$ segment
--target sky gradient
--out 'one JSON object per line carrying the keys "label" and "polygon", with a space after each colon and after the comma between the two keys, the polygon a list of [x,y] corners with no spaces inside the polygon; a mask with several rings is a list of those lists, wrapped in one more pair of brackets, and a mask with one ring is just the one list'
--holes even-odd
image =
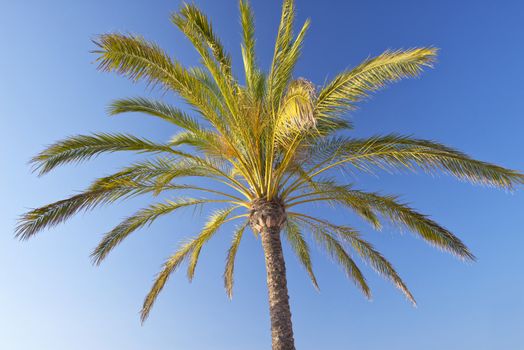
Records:
{"label": "sky gradient", "polygon": [[[122,153],[100,157],[88,163],[63,167],[40,179],[29,170],[28,160],[45,146],[64,137],[98,131],[131,133],[164,142],[176,131],[169,125],[142,115],[107,117],[106,106],[111,100],[124,97],[160,95],[116,75],[96,72],[91,39],[104,32],[136,33],[155,41],[186,65],[197,64],[197,54],[169,21],[169,15],[179,7],[179,1],[114,0],[70,1],[1,1],[0,13],[1,54],[0,59],[0,310],[0,348],[12,350],[126,349],[261,350],[271,347],[264,264],[260,241],[246,234],[237,257],[234,299],[229,301],[223,289],[222,274],[232,228],[220,231],[204,250],[192,284],[187,283],[183,269],[171,278],[143,327],[139,321],[139,308],[161,264],[183,238],[198,232],[202,222],[189,210],[158,220],[151,228],[138,231],[118,247],[99,268],[93,267],[88,255],[101,236],[126,216],[150,202],[146,197],[81,215],[25,243],[12,238],[17,217],[28,209],[61,199],[85,188],[93,178],[108,174],[138,157]],[[414,309],[394,287],[363,265],[373,292],[373,300],[368,302],[325,255],[313,248],[313,265],[322,291],[316,292],[302,268],[286,246],[289,288],[297,349],[480,350],[521,348],[524,323],[523,190],[512,193],[462,183],[446,176],[406,175],[378,173],[377,177],[362,175],[349,179],[363,189],[396,194],[461,237],[479,259],[476,263],[463,263],[390,226],[377,233],[352,215],[319,207],[313,210],[338,222],[351,224],[362,231],[394,264],[420,304]],[[523,1],[332,1],[326,2],[297,0],[299,25],[308,17],[313,21],[295,77],[307,77],[319,86],[337,73],[387,49],[434,45],[440,49],[437,65],[417,79],[403,81],[379,92],[348,116],[355,124],[354,136],[365,136],[395,132],[440,141],[480,159],[523,171],[524,123],[522,116],[524,35]],[[234,60],[235,72],[241,75],[240,34],[237,0],[195,1],[209,15]],[[267,70],[280,14],[279,2],[252,0],[256,18],[259,63]],[[169,94],[163,98],[176,104],[177,100]]]}

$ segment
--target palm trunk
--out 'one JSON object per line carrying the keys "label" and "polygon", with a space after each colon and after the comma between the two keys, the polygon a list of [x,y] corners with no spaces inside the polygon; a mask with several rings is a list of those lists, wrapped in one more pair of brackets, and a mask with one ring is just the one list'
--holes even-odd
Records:
{"label": "palm trunk", "polygon": [[265,227],[260,232],[265,258],[267,277],[272,336],[272,350],[295,350],[289,301],[287,286],[285,262],[284,260],[280,236],[280,227]]}

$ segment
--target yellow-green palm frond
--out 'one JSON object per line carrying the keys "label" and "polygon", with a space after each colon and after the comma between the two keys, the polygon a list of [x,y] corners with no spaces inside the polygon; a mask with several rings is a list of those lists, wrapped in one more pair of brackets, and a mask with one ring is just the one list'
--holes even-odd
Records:
{"label": "yellow-green palm frond", "polygon": [[299,224],[292,218],[288,218],[283,232],[292,249],[297,256],[299,260],[306,270],[315,288],[318,290],[319,288],[317,281],[312,268],[312,264],[309,247],[301,232]]}
{"label": "yellow-green palm frond", "polygon": [[424,47],[405,50],[387,51],[376,57],[365,61],[353,69],[342,73],[337,76],[320,91],[316,110],[319,116],[330,118],[336,117],[345,111],[349,109],[355,108],[355,103],[368,96],[369,93],[377,90],[383,87],[388,83],[397,81],[404,78],[418,76],[424,67],[431,67],[436,57],[437,49]]}
{"label": "yellow-green palm frond", "polygon": [[147,317],[151,309],[159,294],[165,285],[168,279],[175,270],[179,267],[182,262],[189,259],[188,268],[188,278],[192,279],[194,272],[202,246],[211,238],[224,223],[242,217],[246,215],[239,215],[235,217],[228,217],[236,207],[231,207],[227,209],[216,211],[209,219],[204,228],[198,235],[184,243],[180,247],[164,264],[163,268],[157,276],[150,291],[144,301],[141,313],[141,319],[143,323]]}
{"label": "yellow-green palm frond", "polygon": [[169,200],[163,203],[157,203],[140,210],[134,214],[127,218],[112,230],[104,235],[103,239],[94,250],[91,255],[95,264],[99,265],[113,249],[133,232],[147,225],[149,225],[159,217],[173,212],[174,211],[185,207],[200,206],[207,203],[228,202],[227,200],[194,199],[188,198],[173,200]]}
{"label": "yellow-green palm frond", "polygon": [[282,75],[279,75],[280,66],[285,57],[286,53],[289,49],[293,38],[293,28],[295,16],[295,9],[294,0],[284,0],[283,2],[280,22],[275,43],[274,53],[270,71],[268,78],[268,87],[270,100],[272,99],[271,104],[273,109],[278,102],[274,100],[278,94],[275,90],[279,90],[283,91],[283,79]]}
{"label": "yellow-green palm frond", "polygon": [[224,286],[226,290],[227,296],[231,299],[233,295],[234,275],[234,269],[236,256],[241,240],[246,229],[249,223],[247,220],[245,223],[238,227],[233,236],[233,240],[227,254],[224,275],[223,273],[224,282]]}
{"label": "yellow-green palm frond", "polygon": [[353,248],[360,256],[364,261],[368,262],[375,271],[392,282],[406,297],[415,307],[416,305],[416,300],[404,282],[398,274],[390,262],[368,242],[362,239],[359,234],[355,231],[346,227],[338,228],[338,233],[342,238],[347,240]]}
{"label": "yellow-green palm frond", "polygon": [[159,144],[149,140],[131,135],[121,134],[98,133],[90,135],[78,135],[56,142],[34,157],[31,162],[34,166],[34,170],[41,175],[49,172],[58,166],[69,163],[85,161],[102,153],[110,153],[120,151],[134,151],[138,153],[166,153],[183,157],[185,153],[177,151],[165,144]]}
{"label": "yellow-green palm frond", "polygon": [[172,59],[157,45],[137,36],[117,34],[106,34],[100,36],[95,43],[100,49],[93,52],[98,54],[99,69],[104,71],[115,72],[128,77],[134,81],[143,80],[150,85],[159,85],[180,95],[184,100],[197,109],[202,116],[218,129],[223,131],[225,127],[221,117],[216,110],[217,103],[210,103],[213,98],[208,89],[203,83],[176,61]]}
{"label": "yellow-green palm frond", "polygon": [[16,229],[16,237],[22,239],[27,239],[43,229],[49,228],[59,224],[65,221],[80,211],[92,209],[103,203],[109,203],[128,195],[133,192],[136,188],[121,187],[108,190],[101,189],[90,191],[86,191],[68,198],[31,210],[21,216]]}
{"label": "yellow-green palm frond", "polygon": [[[31,210],[20,217],[16,232],[17,237],[23,239],[27,239],[44,229],[60,224],[79,212],[91,210],[101,205],[113,203],[118,200],[152,192],[157,190],[157,186],[152,180],[160,174],[163,174],[167,167],[163,169],[159,168],[162,163],[144,162],[127,168],[115,174],[95,180],[85,191],[65,199]],[[231,199],[239,200],[238,196]],[[158,166],[153,170],[153,165]]]}
{"label": "yellow-green palm frond", "polygon": [[138,97],[136,98],[118,99],[111,103],[108,109],[109,115],[118,115],[124,113],[138,112],[143,113],[160,118],[188,131],[197,132],[203,130],[203,126],[200,125],[197,120],[181,110],[163,102],[152,100],[145,98]]}
{"label": "yellow-green palm frond", "polygon": [[193,147],[196,151],[200,151],[207,157],[224,160],[234,160],[236,154],[235,151],[223,136],[212,131],[202,130],[198,132],[192,132],[184,131],[174,135],[169,141],[169,145],[174,147],[184,145]]}
{"label": "yellow-green palm frond", "polygon": [[209,218],[198,238],[194,248],[192,251],[187,271],[187,276],[190,282],[193,278],[200,254],[201,250],[204,245],[218,230],[226,221],[232,212],[240,206],[233,206],[227,209],[221,209],[214,212]]}
{"label": "yellow-green palm frond", "polygon": [[270,105],[274,110],[278,108],[286,88],[291,80],[294,67],[300,56],[305,36],[309,27],[310,23],[309,19],[305,21],[300,31],[293,42],[293,28],[295,14],[294,11],[294,1],[290,1],[285,1],[283,5],[281,22],[277,37],[272,65],[268,80],[268,95],[270,99]]}
{"label": "yellow-green palm frond", "polygon": [[332,259],[342,267],[347,277],[355,283],[355,284],[367,298],[371,298],[371,291],[362,272],[354,261],[347,252],[341,242],[320,225],[315,225],[314,222],[308,219],[300,213],[288,212],[289,217],[298,220],[308,227],[314,238],[318,246],[323,250],[330,255]]}
{"label": "yellow-green palm frond", "polygon": [[204,14],[195,5],[184,4],[178,13],[172,15],[171,20],[191,42],[201,57],[203,65],[207,68],[217,85],[230,114],[223,115],[226,118],[230,117],[235,118],[237,113],[237,105],[234,96],[234,92],[236,83],[231,74],[231,62],[229,56],[225,52],[220,42],[213,32],[211,25]]}
{"label": "yellow-green palm frond", "polygon": [[158,273],[151,289],[144,301],[141,313],[141,319],[142,323],[146,320],[159,294],[164,287],[168,279],[171,275],[188,257],[196,245],[199,237],[196,237],[182,244],[178,250],[164,263],[162,270]]}
{"label": "yellow-green palm frond", "polygon": [[[195,5],[184,3],[182,7],[178,13],[173,15],[172,20],[193,43],[200,53],[201,47],[201,42],[205,43],[214,59],[219,64],[220,72],[230,79],[232,78],[231,73],[231,57],[225,50],[220,40],[216,35],[209,20]],[[207,61],[207,53],[203,59],[202,60]]]}
{"label": "yellow-green palm frond", "polygon": [[243,42],[241,46],[241,50],[243,59],[246,82],[246,86],[249,91],[253,91],[255,89],[257,77],[258,69],[256,65],[255,40],[255,25],[253,12],[249,1],[245,0],[240,0],[239,3],[242,31]]}
{"label": "yellow-green palm frond", "polygon": [[315,202],[319,202],[324,201],[344,206],[352,210],[358,215],[367,221],[376,229],[380,229],[382,226],[378,216],[373,207],[370,203],[358,196],[359,192],[352,189],[350,185],[339,185],[333,180],[321,180],[308,183],[308,188],[311,187],[309,191],[307,190],[303,193],[295,196],[287,198],[287,207],[291,208],[297,205]]}
{"label": "yellow-green palm frond", "polygon": [[516,185],[524,183],[524,176],[517,171],[511,170],[492,164],[473,159],[465,154],[436,142],[395,135],[387,135],[361,139],[343,139],[335,145],[338,151],[330,153],[324,151],[325,159],[318,163],[308,171],[311,178],[333,168],[349,164],[360,170],[371,171],[375,168],[390,170],[404,169],[413,170],[420,169],[432,174],[446,173],[468,182],[502,188],[511,190]]}
{"label": "yellow-green palm frond", "polygon": [[320,202],[324,201],[340,204],[350,208],[356,213],[371,223],[375,228],[379,229],[381,225],[379,218],[383,218],[397,225],[401,228],[406,228],[423,239],[427,242],[462,259],[475,260],[474,256],[462,241],[448,230],[435,222],[425,215],[417,212],[406,204],[399,202],[397,198],[393,196],[380,195],[380,194],[353,189],[348,186],[339,185],[327,181],[322,183],[318,183],[318,187],[314,191],[299,195],[297,199],[293,199],[287,207],[292,207],[296,205],[314,202]]}
{"label": "yellow-green palm frond", "polygon": [[324,220],[297,213],[295,216],[301,221],[307,225],[313,230],[321,232],[325,235],[329,236],[333,235],[340,238],[343,242],[348,243],[353,249],[365,262],[369,263],[374,270],[381,275],[389,280],[407,297],[409,301],[416,305],[414,297],[393,267],[391,263],[378,252],[374,248],[370,243],[362,239],[357,231],[349,227],[336,225]]}
{"label": "yellow-green palm frond", "polygon": [[135,81],[143,79],[149,84],[158,85],[162,85],[166,88],[172,88],[178,85],[182,67],[176,62],[171,59],[157,44],[147,41],[143,38],[138,36],[118,34],[103,34],[94,42],[100,49],[93,51],[98,55],[99,69],[105,71],[115,71],[130,78]]}
{"label": "yellow-green palm frond", "polygon": [[475,260],[474,256],[463,242],[451,232],[434,221],[427,216],[416,211],[407,205],[398,201],[395,196],[385,196],[374,193],[353,190],[353,194],[356,198],[367,202],[373,209],[376,213],[381,215],[396,224],[407,229],[421,237],[427,242],[462,259],[471,260]]}

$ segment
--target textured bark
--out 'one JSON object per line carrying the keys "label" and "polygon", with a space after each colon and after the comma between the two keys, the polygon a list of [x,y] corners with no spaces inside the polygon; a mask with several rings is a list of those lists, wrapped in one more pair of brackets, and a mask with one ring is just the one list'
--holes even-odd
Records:
{"label": "textured bark", "polygon": [[286,271],[281,242],[280,232],[286,219],[285,211],[282,205],[276,201],[271,202],[264,202],[254,203],[250,216],[251,227],[260,234],[265,256],[270,313],[272,336],[272,350],[295,350],[289,301],[287,286]]}

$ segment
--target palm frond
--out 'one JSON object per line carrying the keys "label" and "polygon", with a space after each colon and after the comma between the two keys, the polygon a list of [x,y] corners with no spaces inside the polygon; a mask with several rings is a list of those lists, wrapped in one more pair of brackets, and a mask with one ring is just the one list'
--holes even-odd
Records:
{"label": "palm frond", "polygon": [[108,189],[103,189],[89,190],[59,201],[31,210],[20,217],[16,231],[16,237],[24,240],[29,238],[44,229],[55,226],[65,221],[82,210],[86,211],[91,210],[102,204],[111,203],[123,197],[127,197],[141,192],[144,188],[131,186],[119,186]]}
{"label": "palm frond", "polygon": [[182,67],[176,62],[171,59],[157,44],[147,41],[143,38],[138,36],[117,34],[102,34],[95,42],[99,49],[94,51],[98,55],[99,69],[105,71],[115,71],[130,78],[135,81],[145,79],[147,83],[155,85],[160,84],[168,88],[178,86]]}
{"label": "palm frond", "polygon": [[[180,27],[182,22],[184,26],[180,29],[185,33],[192,33],[187,37],[192,41],[196,38],[205,42],[211,52],[213,57],[219,65],[220,69],[220,72],[226,75],[228,79],[232,79],[231,72],[231,57],[225,50],[223,45],[220,40],[216,35],[208,18],[194,5],[185,3],[180,10],[178,15],[173,15],[173,21]],[[189,25],[191,28],[187,29]],[[182,21],[183,18],[186,21]]]}
{"label": "palm frond", "polygon": [[[206,67],[218,86],[224,101],[232,117],[236,117],[237,107],[236,102],[233,97],[235,84],[231,72],[231,59],[225,52],[220,42],[213,32],[212,27],[207,18],[196,6],[188,4],[184,4],[180,10],[171,17],[172,21],[191,42],[201,57],[203,65]],[[228,117],[228,114],[223,117]]]}
{"label": "palm frond", "polygon": [[213,99],[213,95],[209,93],[209,89],[198,79],[187,70],[179,63],[171,58],[157,45],[137,36],[117,34],[103,34],[94,42],[100,49],[93,52],[98,54],[99,69],[103,71],[116,72],[135,81],[144,80],[152,86],[159,85],[167,90],[171,90],[177,93],[186,101],[198,110],[201,115],[220,131],[226,130],[221,117],[217,112],[216,107],[218,102],[210,103]]}
{"label": "palm frond", "polygon": [[200,254],[202,248],[211,238],[226,221],[229,216],[238,206],[233,206],[227,209],[221,209],[214,212],[209,218],[203,229],[199,235],[191,254],[190,260],[188,264],[187,275],[190,282],[193,278]]}
{"label": "palm frond", "polygon": [[248,0],[240,0],[239,3],[241,19],[243,42],[241,49],[243,59],[246,81],[246,85],[250,91],[253,91],[256,85],[256,77],[257,73],[255,47],[255,27],[253,11]]}
{"label": "palm frond", "polygon": [[151,289],[144,300],[141,312],[141,319],[142,323],[146,320],[159,294],[165,285],[168,279],[171,275],[189,255],[195,247],[198,236],[182,244],[178,250],[164,263],[162,270],[158,273]]}
{"label": "palm frond", "polygon": [[524,175],[516,171],[485,162],[476,160],[459,151],[435,142],[396,135],[387,135],[361,139],[347,139],[339,146],[338,151],[309,170],[309,175],[313,177],[337,166],[350,164],[360,170],[371,171],[375,168],[387,170],[406,169],[414,172],[417,168],[429,173],[437,174],[442,172],[471,183],[503,188],[512,190],[516,184],[524,184]]}
{"label": "palm frond", "polygon": [[300,228],[297,222],[291,218],[288,218],[284,231],[285,236],[292,249],[299,259],[299,260],[306,270],[315,288],[318,290],[319,288],[317,281],[312,268],[312,263],[310,255],[310,251],[309,247],[300,230]]}
{"label": "palm frond", "polygon": [[376,213],[383,216],[395,224],[406,228],[419,236],[429,243],[462,259],[471,260],[475,260],[474,256],[463,242],[451,232],[434,221],[427,216],[416,211],[407,205],[398,201],[395,196],[385,196],[374,193],[353,190],[352,193],[356,200],[366,201]]}
{"label": "palm frond", "polygon": [[304,23],[294,42],[292,42],[293,33],[292,28],[294,21],[294,6],[293,1],[285,1],[283,7],[281,29],[279,29],[273,62],[269,78],[268,95],[270,98],[271,107],[276,109],[280,104],[284,93],[292,77],[293,70],[300,56],[305,36],[310,25],[309,19]]}
{"label": "palm frond", "polygon": [[408,288],[389,261],[368,242],[362,239],[356,231],[346,227],[339,227],[337,231],[341,237],[347,240],[364,261],[368,262],[374,269],[378,273],[392,282],[408,299],[412,304],[416,306],[416,302],[412,294]]}
{"label": "palm frond", "polygon": [[234,268],[236,255],[242,238],[245,231],[249,223],[247,220],[245,223],[238,227],[233,236],[232,242],[227,254],[225,269],[223,276],[224,280],[224,286],[226,290],[227,296],[231,299],[233,295],[234,273]]}
{"label": "palm frond", "polygon": [[105,259],[112,249],[113,249],[133,232],[142,227],[149,225],[159,217],[171,213],[176,210],[186,207],[196,206],[200,206],[207,203],[225,202],[221,200],[199,199],[184,198],[173,201],[169,200],[163,203],[157,203],[140,210],[123,221],[111,231],[106,234],[98,245],[94,250],[91,255],[94,264],[99,265]]}
{"label": "palm frond", "polygon": [[275,90],[283,89],[282,84],[283,79],[279,79],[279,67],[290,47],[293,37],[293,28],[295,16],[294,0],[284,0],[283,2],[280,22],[275,43],[274,53],[268,78],[268,88],[269,92],[268,95],[271,100],[272,109],[278,104],[278,100],[274,101],[279,94]]}
{"label": "palm frond", "polygon": [[134,151],[138,153],[159,153],[163,152],[180,156],[184,156],[187,154],[175,150],[165,144],[160,144],[141,138],[132,135],[122,134],[97,133],[90,135],[78,135],[56,142],[34,157],[30,162],[34,165],[33,169],[41,175],[49,172],[58,166],[69,163],[85,161],[102,153],[110,153],[120,151]]}
{"label": "palm frond", "polygon": [[371,223],[376,229],[380,229],[381,225],[379,220],[379,216],[388,220],[401,228],[405,228],[424,239],[427,242],[462,259],[475,260],[474,256],[462,241],[448,230],[426,216],[416,211],[404,203],[399,202],[395,196],[382,195],[375,193],[352,189],[348,186],[337,185],[329,182],[318,183],[317,192],[310,192],[298,197],[302,197],[300,201],[290,202],[288,208],[298,204],[325,201],[341,204],[348,207],[353,210],[359,215]]}
{"label": "palm frond", "polygon": [[307,225],[314,237],[317,244],[326,252],[342,267],[347,277],[355,283],[355,284],[367,298],[371,298],[371,291],[361,271],[353,260],[346,251],[340,241],[328,233],[330,232],[320,225],[315,225],[315,223],[301,214],[292,212],[288,212],[288,216],[296,219]]}
{"label": "palm frond", "polygon": [[381,224],[377,215],[374,211],[373,205],[361,197],[359,191],[355,191],[348,185],[339,185],[334,181],[311,181],[308,186],[312,187],[311,191],[305,193],[294,197],[287,198],[288,203],[287,207],[290,208],[302,204],[314,202],[325,201],[345,206],[352,210],[358,215],[367,221],[376,229],[381,229]]}
{"label": "palm frond", "polygon": [[351,246],[364,261],[369,263],[376,272],[388,279],[416,306],[415,299],[390,262],[386,259],[368,242],[361,238],[357,231],[347,226],[343,226],[335,225],[327,221],[301,214],[295,214],[296,217],[314,230],[321,232],[325,235],[331,236],[334,235],[341,238],[344,242],[348,242]]}
{"label": "palm frond", "polygon": [[139,112],[151,115],[167,121],[186,130],[193,132],[198,132],[204,128],[196,120],[179,109],[160,101],[156,101],[145,98],[137,97],[135,98],[119,99],[112,102],[108,109],[109,115],[115,115],[132,112]]}
{"label": "palm frond", "polygon": [[348,109],[355,109],[355,103],[368,96],[369,93],[377,90],[383,87],[387,84],[405,78],[418,76],[424,67],[431,67],[436,57],[437,49],[429,47],[430,48],[417,48],[405,50],[387,51],[376,57],[365,61],[361,64],[353,69],[342,73],[337,76],[320,91],[316,110],[318,115],[325,118],[331,118],[336,117]]}

